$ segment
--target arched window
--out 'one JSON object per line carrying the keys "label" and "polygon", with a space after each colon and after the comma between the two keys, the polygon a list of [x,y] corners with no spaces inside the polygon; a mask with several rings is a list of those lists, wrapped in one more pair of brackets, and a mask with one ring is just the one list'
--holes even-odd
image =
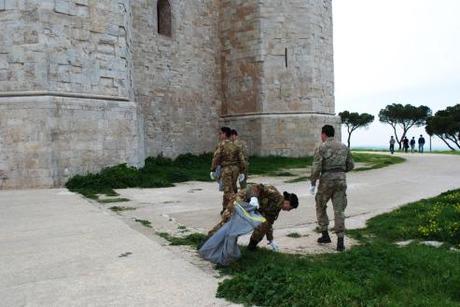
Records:
{"label": "arched window", "polygon": [[172,36],[172,15],[171,8],[170,4],[168,0],[158,0],[157,5],[158,32],[159,34],[164,35],[170,37]]}

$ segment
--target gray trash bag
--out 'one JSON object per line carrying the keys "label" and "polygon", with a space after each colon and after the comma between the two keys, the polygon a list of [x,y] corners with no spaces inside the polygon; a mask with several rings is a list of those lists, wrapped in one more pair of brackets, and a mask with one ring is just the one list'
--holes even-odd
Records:
{"label": "gray trash bag", "polygon": [[223,191],[223,183],[221,177],[222,172],[222,168],[219,164],[214,172],[214,177],[215,177],[218,184],[218,189],[219,191]]}
{"label": "gray trash bag", "polygon": [[241,253],[237,243],[238,237],[251,232],[258,226],[265,221],[265,218],[256,211],[253,207],[246,203],[236,204],[234,212],[230,220],[225,224],[212,236],[208,239],[198,251],[201,257],[213,263],[226,266],[232,262],[237,260],[241,257]]}

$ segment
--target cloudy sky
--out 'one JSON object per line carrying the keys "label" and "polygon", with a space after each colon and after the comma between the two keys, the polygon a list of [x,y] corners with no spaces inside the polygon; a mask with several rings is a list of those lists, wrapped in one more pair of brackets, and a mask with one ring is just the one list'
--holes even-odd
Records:
{"label": "cloudy sky", "polygon": [[[398,103],[428,106],[435,111],[460,102],[460,0],[333,0],[336,98],[336,112],[345,110],[370,113],[376,116],[376,121],[367,130],[363,129],[353,134],[352,146],[385,146],[392,132],[391,127],[378,123],[378,112],[388,104]],[[416,129],[409,132],[411,137],[424,133],[424,129]],[[442,146],[441,141],[433,139],[433,146]]]}

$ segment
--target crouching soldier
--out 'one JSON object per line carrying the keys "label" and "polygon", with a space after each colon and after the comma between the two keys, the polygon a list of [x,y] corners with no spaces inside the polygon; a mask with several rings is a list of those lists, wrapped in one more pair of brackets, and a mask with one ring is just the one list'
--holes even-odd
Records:
{"label": "crouching soldier", "polygon": [[278,251],[278,247],[273,238],[273,225],[277,218],[281,210],[285,211],[289,211],[298,207],[298,197],[293,193],[284,192],[282,195],[273,185],[255,184],[249,184],[246,188],[241,190],[233,197],[232,201],[222,215],[221,221],[208,233],[208,237],[212,236],[219,229],[230,219],[233,213],[235,204],[243,202],[254,204],[257,206],[260,213],[266,220],[266,221],[257,227],[254,231],[251,237],[248,249],[252,251],[256,249],[258,243],[266,236],[269,244],[274,251]]}

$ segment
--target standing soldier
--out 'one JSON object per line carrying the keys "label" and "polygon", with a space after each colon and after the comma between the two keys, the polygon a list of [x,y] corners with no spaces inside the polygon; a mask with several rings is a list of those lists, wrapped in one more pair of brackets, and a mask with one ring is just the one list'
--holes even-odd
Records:
{"label": "standing soldier", "polygon": [[269,244],[274,251],[278,251],[278,246],[273,239],[273,225],[277,218],[281,210],[285,211],[289,211],[298,207],[298,199],[297,194],[285,192],[282,195],[273,185],[255,184],[249,184],[245,189],[241,189],[238,193],[233,196],[229,205],[222,215],[222,220],[207,233],[209,238],[227,222],[228,222],[233,214],[235,204],[238,203],[245,202],[253,204],[254,202],[254,198],[256,198],[257,209],[266,220],[266,221],[257,227],[254,231],[250,239],[248,249],[252,251],[256,249],[258,243],[266,236]]}
{"label": "standing soldier", "polygon": [[345,249],[344,244],[345,220],[344,211],[347,205],[346,191],[347,187],[345,173],[350,171],[354,168],[354,164],[351,153],[347,146],[335,140],[334,137],[335,132],[333,127],[329,125],[325,125],[322,129],[321,134],[322,143],[315,150],[310,180],[311,180],[310,192],[314,194],[317,180],[319,179],[319,184],[315,199],[316,201],[316,211],[319,228],[323,235],[318,239],[318,243],[331,243],[328,231],[329,219],[326,211],[328,202],[331,198],[333,206],[335,221],[334,230],[338,237],[337,244],[337,250],[342,251]]}
{"label": "standing soldier", "polygon": [[245,189],[247,185],[248,172],[249,162],[249,152],[248,148],[247,143],[239,138],[238,133],[234,128],[232,131],[232,140],[236,146],[237,145],[242,150],[244,158],[246,162],[244,175],[244,179],[240,182],[240,187],[241,189]]}
{"label": "standing soldier", "polygon": [[223,208],[221,213],[225,210],[233,194],[237,192],[237,181],[240,173],[244,173],[246,163],[241,149],[230,140],[231,134],[231,129],[227,127],[222,127],[219,136],[221,142],[218,146],[214,154],[211,167],[211,178],[214,179],[214,173],[218,165],[222,167],[221,174],[221,178],[224,192],[223,199]]}

